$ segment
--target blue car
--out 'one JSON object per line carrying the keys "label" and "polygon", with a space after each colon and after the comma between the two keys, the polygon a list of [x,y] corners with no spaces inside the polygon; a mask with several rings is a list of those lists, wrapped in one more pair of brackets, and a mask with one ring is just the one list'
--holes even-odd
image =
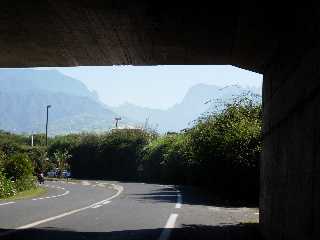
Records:
{"label": "blue car", "polygon": [[64,178],[69,178],[71,175],[72,174],[68,171],[64,171],[63,170],[62,175]]}

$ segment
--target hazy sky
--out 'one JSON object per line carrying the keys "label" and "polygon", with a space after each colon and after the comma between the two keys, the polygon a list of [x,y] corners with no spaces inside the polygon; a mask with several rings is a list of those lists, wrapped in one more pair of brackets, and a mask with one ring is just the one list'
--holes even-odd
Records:
{"label": "hazy sky", "polygon": [[222,86],[233,84],[238,84],[245,87],[252,87],[261,88],[262,84],[262,75],[231,66],[222,65],[190,66],[179,66],[181,65],[167,66],[120,66],[98,67],[84,67],[62,68],[55,68],[64,74],[80,80],[87,85],[90,90],[96,90],[101,100],[108,105],[115,106],[128,102],[142,106],[165,109],[182,100],[188,89],[193,86],[200,83]]}

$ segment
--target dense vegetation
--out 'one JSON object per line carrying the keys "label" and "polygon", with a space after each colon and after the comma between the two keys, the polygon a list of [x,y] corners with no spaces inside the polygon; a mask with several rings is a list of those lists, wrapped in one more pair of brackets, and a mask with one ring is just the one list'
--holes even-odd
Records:
{"label": "dense vegetation", "polygon": [[70,156],[69,163],[73,177],[80,178],[99,178],[125,180],[134,180],[138,179],[138,172],[137,170],[140,163],[140,158],[142,150],[152,138],[152,134],[141,130],[117,130],[102,134],[77,134],[65,136],[58,136],[52,139],[52,144],[50,144],[48,151],[50,159],[57,151],[69,152]]}
{"label": "dense vegetation", "polygon": [[[35,169],[46,171],[51,168],[70,169],[73,177],[80,178],[99,178],[117,180],[140,180],[152,182],[162,182],[176,184],[196,185],[206,187],[219,195],[230,199],[251,200],[257,201],[259,186],[259,161],[261,149],[261,106],[246,98],[242,98],[226,105],[224,110],[201,117],[192,128],[179,133],[173,133],[160,136],[151,131],[139,130],[115,130],[102,134],[73,134],[65,136],[60,136],[50,139],[47,154],[42,147],[35,147],[31,148],[25,146],[27,139],[20,136],[16,136],[18,144],[8,144],[11,135],[6,135],[7,143],[0,142],[0,151],[14,161],[18,159],[29,159]],[[7,178],[18,178],[14,174],[7,169],[3,171]],[[18,152],[25,155],[13,156],[19,147]],[[44,160],[48,157],[49,161]]]}
{"label": "dense vegetation", "polygon": [[[30,147],[29,145],[30,139],[26,136],[11,134],[6,132],[0,131],[0,198],[7,197],[14,195],[18,192],[30,189],[35,187],[35,175],[34,177],[36,171],[45,170],[45,161],[46,153],[45,148],[41,147]],[[34,142],[38,144],[43,140],[43,135],[39,135],[34,139],[38,139]]]}
{"label": "dense vegetation", "polygon": [[261,149],[261,106],[253,103],[250,99],[241,99],[227,105],[224,111],[202,117],[194,127],[185,131],[184,133],[162,136],[153,141],[144,148],[143,160],[145,179],[155,181],[162,181],[181,184],[191,184],[209,187],[213,191],[218,194],[231,199],[253,200],[258,200],[259,184],[259,161]]}

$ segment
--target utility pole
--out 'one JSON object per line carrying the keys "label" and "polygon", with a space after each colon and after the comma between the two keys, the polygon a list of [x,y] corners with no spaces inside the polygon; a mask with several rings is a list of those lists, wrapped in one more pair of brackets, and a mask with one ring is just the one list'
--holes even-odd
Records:
{"label": "utility pole", "polygon": [[116,123],[115,124],[116,128],[118,128],[118,121],[122,120],[121,119],[121,117],[116,117],[115,119]]}
{"label": "utility pole", "polygon": [[47,143],[48,141],[47,142],[48,134],[48,110],[51,106],[52,105],[47,105],[46,108],[47,112],[46,110],[46,145],[47,147]]}
{"label": "utility pole", "polygon": [[31,145],[33,148],[34,144],[34,136],[32,132],[31,139]]}
{"label": "utility pole", "polygon": [[149,117],[147,117],[145,121],[144,130],[147,130],[148,126]]}

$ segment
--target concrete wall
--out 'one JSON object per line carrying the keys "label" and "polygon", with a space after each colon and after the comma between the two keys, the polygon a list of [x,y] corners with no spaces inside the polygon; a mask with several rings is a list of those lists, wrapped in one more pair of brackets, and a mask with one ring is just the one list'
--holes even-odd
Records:
{"label": "concrete wall", "polygon": [[266,239],[319,239],[320,233],[320,62],[318,58],[320,54],[320,47],[310,45],[290,50],[285,54],[282,50],[264,74],[263,98],[264,110],[264,146],[261,170],[261,190],[260,205],[261,211],[260,216],[261,228]]}

